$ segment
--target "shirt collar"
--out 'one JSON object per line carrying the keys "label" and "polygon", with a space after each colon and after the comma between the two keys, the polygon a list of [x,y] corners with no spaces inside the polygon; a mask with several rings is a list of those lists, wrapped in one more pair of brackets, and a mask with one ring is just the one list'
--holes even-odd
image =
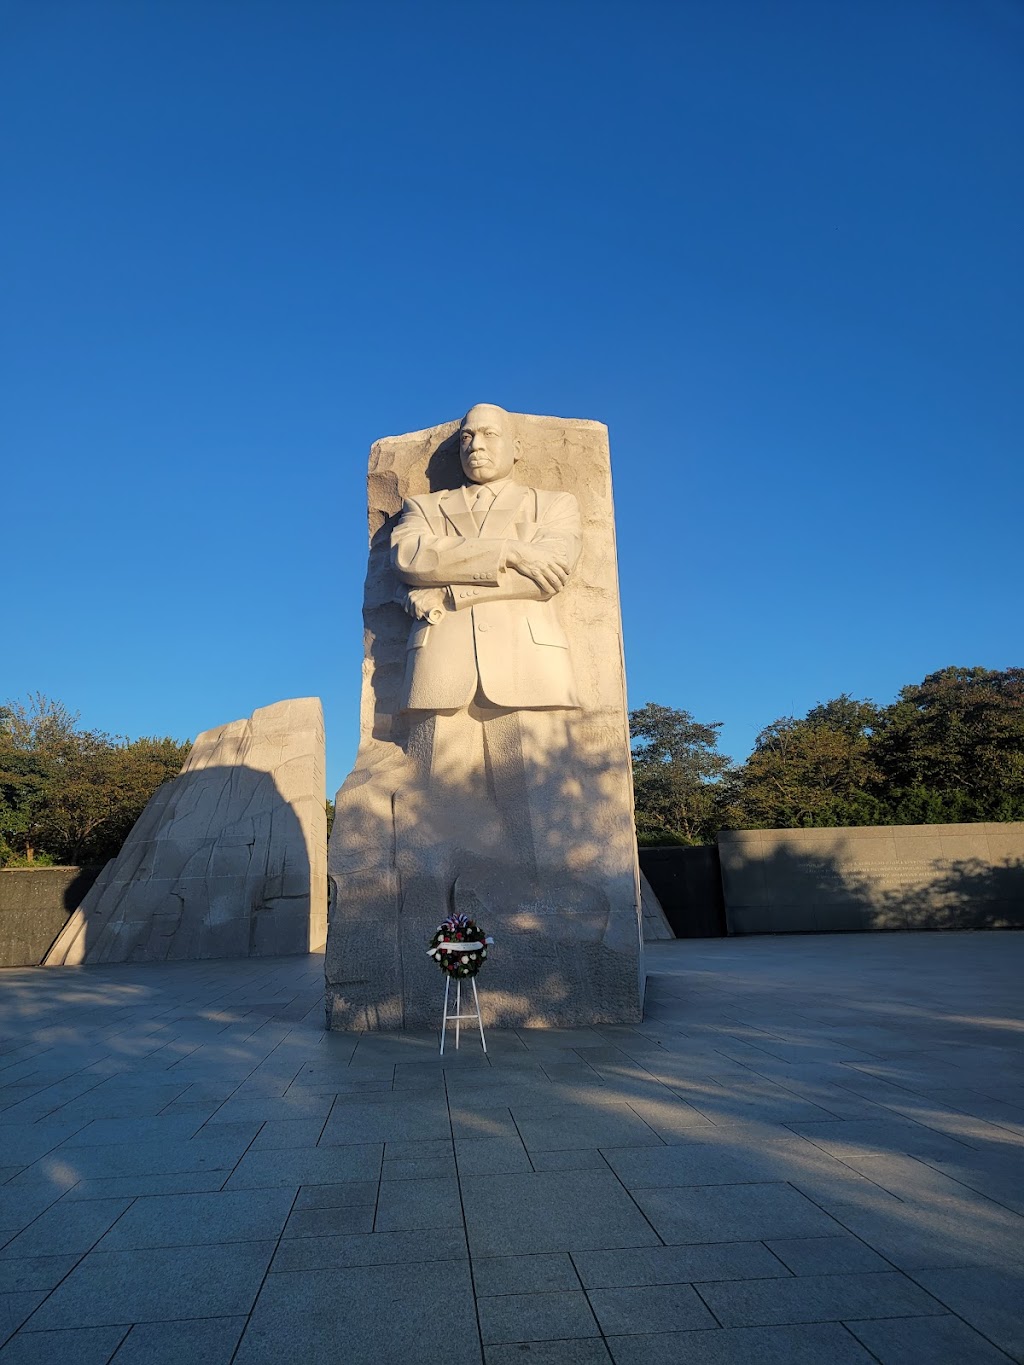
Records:
{"label": "shirt collar", "polygon": [[487,488],[495,498],[508,486],[514,482],[511,476],[484,484],[469,483],[465,485],[466,493],[471,501],[476,497],[478,491],[482,488]]}

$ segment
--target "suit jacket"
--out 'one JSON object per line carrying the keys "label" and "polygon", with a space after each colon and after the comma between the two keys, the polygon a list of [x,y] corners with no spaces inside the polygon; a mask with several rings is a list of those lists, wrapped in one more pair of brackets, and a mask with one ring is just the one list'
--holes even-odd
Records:
{"label": "suit jacket", "polygon": [[392,563],[401,581],[412,587],[449,587],[451,607],[435,625],[423,620],[413,623],[408,642],[402,709],[456,710],[468,704],[479,690],[493,705],[517,709],[579,706],[567,639],[553,600],[526,576],[504,566],[507,543],[513,539],[560,551],[573,569],[583,548],[579,508],[574,495],[530,488],[510,482],[498,492],[479,530],[463,487],[408,499],[391,537]]}

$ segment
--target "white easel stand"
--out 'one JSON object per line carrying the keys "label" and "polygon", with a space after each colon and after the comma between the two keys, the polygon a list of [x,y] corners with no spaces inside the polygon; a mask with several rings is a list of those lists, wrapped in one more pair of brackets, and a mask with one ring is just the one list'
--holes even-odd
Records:
{"label": "white easel stand", "polygon": [[449,1013],[449,996],[452,977],[446,975],[440,1055],[444,1056],[447,1024],[452,1019],[455,1023],[455,1049],[459,1049],[461,1020],[477,1019],[483,1051],[487,1052],[486,1042],[480,1012],[475,976],[469,978],[472,989],[475,1007],[475,1013],[461,1013],[461,978],[456,978],[456,992],[455,1013]]}

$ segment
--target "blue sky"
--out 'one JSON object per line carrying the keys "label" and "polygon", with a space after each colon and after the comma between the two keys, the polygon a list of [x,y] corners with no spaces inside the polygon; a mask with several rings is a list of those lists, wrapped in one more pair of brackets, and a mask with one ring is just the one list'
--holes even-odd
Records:
{"label": "blue sky", "polygon": [[0,698],[39,689],[80,711],[85,724],[118,733],[187,736],[287,696],[320,694],[326,707],[330,791],[348,770],[357,741],[367,452],[372,439],[458,417],[473,401],[607,422],[611,435],[629,693],[723,722],[722,749],[741,759],[763,725],[845,691],[881,700],[943,665],[1022,665],[1022,441],[1024,12],[1014,0],[534,0],[332,3],[243,0],[4,0],[0,5],[0,250],[4,264],[0,317],[0,532],[7,588],[0,648]]}

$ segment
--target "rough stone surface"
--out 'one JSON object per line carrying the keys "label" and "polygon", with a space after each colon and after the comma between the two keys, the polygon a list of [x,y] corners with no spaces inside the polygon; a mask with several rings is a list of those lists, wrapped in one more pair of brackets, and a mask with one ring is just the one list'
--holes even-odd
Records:
{"label": "rough stone surface", "polygon": [[304,952],[323,945],[326,929],[326,816],[324,798],[324,729],[319,698],[287,700],[255,711],[251,717],[200,734],[178,777],[156,790],[115,860],[109,863],[44,960],[44,965],[266,956]]}
{"label": "rough stone surface", "polygon": [[675,937],[658,898],[646,877],[641,870],[640,878],[643,936],[645,941],[667,940]]}
{"label": "rough stone surface", "polygon": [[718,837],[729,933],[933,929],[1024,928],[1024,822],[968,824],[722,832]]}
{"label": "rough stone surface", "polygon": [[101,871],[99,867],[40,867],[0,870],[0,967],[38,965],[65,926],[72,911],[79,905]]}
{"label": "rough stone surface", "polygon": [[[380,441],[371,450],[368,483],[370,553],[364,604],[365,637],[360,748],[354,769],[339,793],[329,856],[332,905],[326,964],[328,1022],[335,1029],[391,1029],[436,1023],[443,979],[424,951],[434,927],[454,910],[472,914],[497,941],[479,983],[485,1023],[552,1026],[637,1020],[642,1008],[643,975],[638,882],[607,430],[597,422],[517,415],[521,454],[512,476],[524,497],[505,487],[482,526],[475,528],[464,496],[457,423]],[[568,581],[553,597],[507,587],[516,574],[497,569],[496,535],[515,547],[559,544],[570,569]],[[442,562],[454,548],[465,562],[446,613],[413,621],[397,602],[412,587],[435,593],[440,572],[427,556],[440,541]],[[429,696],[444,711],[411,710]],[[404,505],[403,527],[392,541]]]}

